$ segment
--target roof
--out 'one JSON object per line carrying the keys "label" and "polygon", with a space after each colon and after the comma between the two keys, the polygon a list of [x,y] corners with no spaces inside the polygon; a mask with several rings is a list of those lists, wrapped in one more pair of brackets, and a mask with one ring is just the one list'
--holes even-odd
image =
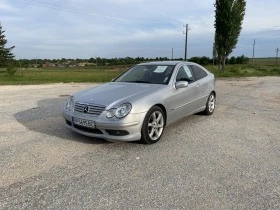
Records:
{"label": "roof", "polygon": [[[176,65],[180,63],[185,63],[184,61],[157,61],[153,62],[149,62],[137,64],[140,65]],[[189,62],[185,62],[187,63]]]}

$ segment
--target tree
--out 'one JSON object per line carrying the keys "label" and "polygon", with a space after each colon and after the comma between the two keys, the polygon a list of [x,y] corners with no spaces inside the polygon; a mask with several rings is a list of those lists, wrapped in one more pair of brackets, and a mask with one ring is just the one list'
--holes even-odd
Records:
{"label": "tree", "polygon": [[215,36],[215,47],[217,52],[219,63],[219,69],[224,71],[225,63],[226,59],[235,47],[238,41],[239,36],[241,31],[246,8],[246,0],[216,0],[216,2],[214,5],[216,9],[215,12],[216,13],[215,18],[215,23],[214,25],[216,29]]}
{"label": "tree", "polygon": [[7,40],[4,33],[6,32],[2,30],[1,22],[0,24],[0,68],[6,68],[11,69],[12,64],[14,56],[12,52],[11,52],[14,48],[14,46],[8,48],[6,47],[7,41]]}
{"label": "tree", "polygon": [[236,64],[244,64],[249,62],[249,58],[244,56],[244,55],[237,57],[236,60]]}
{"label": "tree", "polygon": [[236,64],[236,59],[233,55],[229,60],[229,64]]}
{"label": "tree", "polygon": [[199,64],[202,65],[208,65],[210,62],[211,61],[209,57],[204,56],[200,58],[200,60]]}
{"label": "tree", "polygon": [[200,57],[193,57],[189,59],[190,62],[199,63],[200,63]]}

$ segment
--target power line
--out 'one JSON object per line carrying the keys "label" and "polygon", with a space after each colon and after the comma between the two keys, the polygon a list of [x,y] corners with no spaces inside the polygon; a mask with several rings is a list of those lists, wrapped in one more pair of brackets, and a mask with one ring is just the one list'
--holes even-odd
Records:
{"label": "power line", "polygon": [[48,2],[46,2],[38,0],[12,0],[14,1],[29,5],[34,5],[36,6],[49,8],[59,10],[68,12],[81,14],[85,15],[96,16],[101,16],[107,18],[113,19],[126,22],[132,22],[140,24],[146,23],[147,24],[158,23],[162,23],[166,24],[166,22],[162,21],[153,21],[145,19],[136,18],[128,17],[123,16],[111,15],[104,13],[99,12],[97,11],[93,11],[85,9],[80,9],[73,7],[65,6],[65,5]]}
{"label": "power line", "polygon": [[86,9],[81,9],[70,7],[65,6],[60,4],[48,3],[36,0],[30,0],[32,1],[24,0],[13,0],[21,3],[29,5],[33,5],[43,7],[59,10],[69,12],[82,14],[87,15],[98,16],[102,16],[107,18],[116,19],[124,21],[140,21],[138,20],[129,18],[125,18],[120,16],[115,16],[109,15],[102,13],[94,11],[84,10]]}

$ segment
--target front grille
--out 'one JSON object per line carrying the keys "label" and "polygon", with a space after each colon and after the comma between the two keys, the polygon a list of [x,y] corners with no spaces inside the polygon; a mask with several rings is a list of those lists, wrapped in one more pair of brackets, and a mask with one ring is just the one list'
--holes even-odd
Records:
{"label": "front grille", "polygon": [[84,103],[76,102],[74,107],[74,111],[77,112],[82,113],[95,115],[99,115],[105,110],[105,106],[101,105],[92,104],[88,104]]}

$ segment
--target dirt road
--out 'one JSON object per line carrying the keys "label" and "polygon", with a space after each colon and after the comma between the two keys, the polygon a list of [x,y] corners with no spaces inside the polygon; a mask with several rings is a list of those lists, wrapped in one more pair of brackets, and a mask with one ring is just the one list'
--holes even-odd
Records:
{"label": "dirt road", "polygon": [[168,209],[280,209],[280,77],[265,77],[263,78],[253,78],[217,80],[217,107],[213,116],[193,115],[167,128],[161,141],[153,145],[144,145],[137,143],[112,143],[79,135],[67,129],[61,114],[62,107],[68,96],[77,91],[92,86],[92,84],[62,84],[23,86],[0,86],[0,209],[139,209],[155,208]]}

